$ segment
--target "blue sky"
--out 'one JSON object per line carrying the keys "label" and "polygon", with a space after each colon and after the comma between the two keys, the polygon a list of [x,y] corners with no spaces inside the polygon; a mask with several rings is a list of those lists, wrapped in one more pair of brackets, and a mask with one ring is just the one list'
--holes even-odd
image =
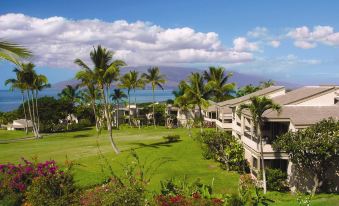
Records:
{"label": "blue sky", "polygon": [[[219,0],[153,1],[128,0],[112,1],[63,1],[41,1],[3,0],[0,4],[0,37],[21,43],[32,49],[36,56],[33,60],[37,65],[39,71],[47,75],[52,83],[72,78],[77,68],[72,64],[72,60],[79,57],[86,59],[89,51],[94,44],[102,44],[117,52],[117,57],[126,59],[127,63],[131,65],[138,65],[149,64],[185,66],[203,68],[209,65],[221,65],[231,70],[264,76],[273,79],[306,84],[333,83],[339,83],[339,49],[339,21],[339,2],[335,1],[282,1],[223,1]],[[11,64],[1,63],[4,68],[0,80],[3,81],[11,75]]]}

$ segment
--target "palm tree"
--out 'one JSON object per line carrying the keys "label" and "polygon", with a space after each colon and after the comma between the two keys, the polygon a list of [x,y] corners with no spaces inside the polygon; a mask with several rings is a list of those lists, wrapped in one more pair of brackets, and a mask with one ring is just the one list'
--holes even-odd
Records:
{"label": "palm tree", "polygon": [[[144,86],[144,80],[141,78],[139,78],[138,72],[134,70],[127,73],[123,76],[122,77],[120,81],[121,81],[120,87],[123,88],[127,89],[128,101],[129,109],[129,113],[130,113],[130,94],[131,89],[133,89],[134,95],[134,99],[136,107],[136,113],[138,114],[137,108],[136,97],[135,91],[139,88],[143,88]],[[131,118],[130,114],[129,115],[129,123],[131,126]]]}
{"label": "palm tree", "polygon": [[154,126],[156,126],[155,117],[155,98],[154,91],[157,86],[163,90],[163,85],[166,81],[165,76],[160,74],[160,72],[159,67],[152,67],[147,70],[148,73],[143,73],[141,77],[145,79],[145,82],[151,84],[152,88],[153,104],[153,122]]}
{"label": "palm tree", "polygon": [[38,106],[38,95],[39,91],[41,91],[46,88],[50,88],[51,86],[48,82],[47,76],[39,74],[41,75],[37,75],[35,79],[33,85],[33,89],[36,91],[32,93],[35,94],[35,102],[37,122],[37,128],[39,132],[40,126],[40,122]]}
{"label": "palm tree", "polygon": [[272,80],[269,80],[267,81],[261,81],[260,84],[260,88],[263,88],[261,89],[266,88],[276,85],[274,84],[276,83]]}
{"label": "palm tree", "polygon": [[263,151],[262,133],[263,127],[263,120],[262,116],[265,111],[270,110],[276,111],[280,112],[281,108],[281,106],[277,104],[274,103],[271,99],[267,98],[264,96],[262,97],[254,96],[250,98],[251,103],[247,104],[241,104],[238,109],[237,112],[240,117],[242,115],[241,114],[244,109],[248,109],[250,112],[252,116],[253,127],[257,137],[259,138],[260,147],[261,163],[262,166],[261,169],[263,177],[263,183],[264,193],[265,195],[267,190],[266,185],[266,179],[264,162]]}
{"label": "palm tree", "polygon": [[23,47],[19,45],[12,43],[6,41],[0,40],[0,59],[4,59],[13,63],[17,65],[20,65],[20,62],[17,60],[20,58],[27,58],[32,56],[32,54],[30,51]]}
{"label": "palm tree", "polygon": [[28,126],[27,115],[26,110],[24,93],[25,91],[25,87],[22,77],[21,79],[20,70],[16,68],[12,71],[16,73],[16,79],[8,79],[5,81],[5,85],[11,84],[10,90],[13,91],[15,89],[19,89],[21,92],[22,98],[22,102],[24,114],[25,122],[25,130],[27,135],[28,133]]}
{"label": "palm tree", "polygon": [[96,124],[96,130],[98,133],[99,129],[99,124],[96,103],[96,101],[98,97],[98,90],[96,86],[96,80],[94,74],[92,70],[80,70],[80,71],[76,73],[76,79],[80,80],[81,82],[80,86],[86,87],[88,89],[84,91],[88,96],[90,100],[94,115]]}
{"label": "palm tree", "polygon": [[37,74],[34,68],[36,66],[32,63],[21,63],[19,64],[20,68],[19,68],[14,69],[14,70],[19,78],[23,89],[26,90],[27,97],[28,109],[31,121],[32,121],[32,128],[36,138],[41,138],[40,134],[39,133],[39,128],[37,124],[38,116],[37,117],[38,111],[37,100],[37,94],[36,90],[41,89],[48,85],[47,84],[47,79],[45,76]]}
{"label": "palm tree", "polygon": [[66,86],[58,95],[60,98],[65,100],[69,102],[74,106],[74,105],[78,100],[80,96],[79,87],[79,85],[75,85],[74,87],[71,85],[66,85]]}
{"label": "palm tree", "polygon": [[232,93],[234,92],[235,88],[235,83],[228,83],[229,78],[233,76],[233,74],[231,73],[225,73],[225,69],[222,67],[209,67],[209,71],[204,71],[204,77],[207,82],[206,86],[207,90],[211,90],[210,91],[214,97],[215,102],[220,102],[229,99],[233,98]]}
{"label": "palm tree", "polygon": [[121,99],[127,98],[127,96],[122,90],[118,89],[114,89],[113,95],[112,93],[111,96],[112,100],[116,102],[116,128],[119,129],[119,103]]}
{"label": "palm tree", "polygon": [[75,63],[81,67],[82,69],[92,73],[98,88],[100,91],[103,102],[104,109],[104,113],[106,120],[109,133],[110,140],[112,147],[117,154],[120,152],[115,143],[113,138],[112,131],[112,123],[110,107],[109,102],[109,90],[113,82],[117,80],[119,75],[120,69],[122,66],[126,66],[125,62],[121,60],[113,60],[113,52],[108,50],[104,48],[99,45],[90,52],[90,58],[94,66],[93,70],[85,63],[80,59],[75,59]]}
{"label": "palm tree", "polygon": [[183,81],[180,83],[182,87],[187,98],[191,100],[192,104],[197,105],[199,109],[199,118],[201,126],[201,131],[202,133],[203,121],[204,121],[202,111],[202,107],[208,107],[209,103],[208,102],[209,93],[210,94],[205,85],[203,76],[199,73],[192,73],[188,78],[187,82]]}
{"label": "palm tree", "polygon": [[[181,112],[183,112],[185,116],[186,122],[186,127],[187,127],[189,131],[189,135],[190,137],[192,136],[191,129],[189,113],[193,108],[194,110],[194,106],[191,101],[188,97],[188,96],[183,93],[181,93],[182,95],[177,95],[174,101],[174,105],[180,108]],[[179,86],[179,91],[183,91],[184,90],[180,89],[180,84]],[[176,94],[178,94],[177,92]]]}

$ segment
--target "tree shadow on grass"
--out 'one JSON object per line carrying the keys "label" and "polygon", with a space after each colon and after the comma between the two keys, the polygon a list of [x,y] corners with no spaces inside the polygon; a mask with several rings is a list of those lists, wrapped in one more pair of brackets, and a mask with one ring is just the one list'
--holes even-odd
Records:
{"label": "tree shadow on grass", "polygon": [[77,134],[79,135],[74,135],[73,138],[80,138],[89,137],[92,135],[86,134]]}
{"label": "tree shadow on grass", "polygon": [[172,145],[173,144],[178,143],[183,140],[179,140],[175,142],[159,142],[150,144],[140,143],[142,142],[138,143],[130,143],[131,145],[135,145],[139,146],[138,148],[148,147],[153,148],[167,147],[171,147]]}

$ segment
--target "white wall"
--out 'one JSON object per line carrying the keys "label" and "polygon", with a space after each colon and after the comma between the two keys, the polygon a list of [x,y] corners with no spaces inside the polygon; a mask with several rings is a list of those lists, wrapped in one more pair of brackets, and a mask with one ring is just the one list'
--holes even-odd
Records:
{"label": "white wall", "polygon": [[338,97],[337,93],[336,95],[334,90],[332,92],[319,96],[298,104],[298,105],[303,106],[329,106],[334,105],[334,101],[335,97]]}

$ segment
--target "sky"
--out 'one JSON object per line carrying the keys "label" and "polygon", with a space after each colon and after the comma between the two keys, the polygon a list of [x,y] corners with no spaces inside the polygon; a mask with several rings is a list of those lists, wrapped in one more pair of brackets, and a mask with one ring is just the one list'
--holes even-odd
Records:
{"label": "sky", "polygon": [[[52,83],[71,79],[79,68],[73,62],[77,57],[89,62],[89,53],[95,45],[101,45],[115,51],[115,58],[125,60],[129,66],[148,65],[169,65],[204,69],[211,65],[224,67],[228,70],[257,75],[276,80],[304,84],[339,84],[339,1],[289,1],[271,1],[267,0],[255,1],[197,0],[153,0],[98,0],[94,1],[80,0],[64,0],[52,1],[32,0],[28,1],[18,0],[0,0],[0,38],[21,44],[32,50],[34,56],[30,61],[36,64],[38,72],[45,74]],[[0,83],[14,76],[12,72],[13,65],[1,61]],[[0,84],[0,89],[5,87]]]}

